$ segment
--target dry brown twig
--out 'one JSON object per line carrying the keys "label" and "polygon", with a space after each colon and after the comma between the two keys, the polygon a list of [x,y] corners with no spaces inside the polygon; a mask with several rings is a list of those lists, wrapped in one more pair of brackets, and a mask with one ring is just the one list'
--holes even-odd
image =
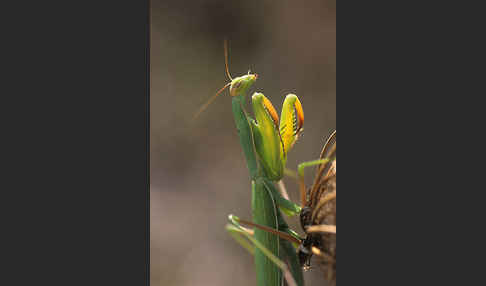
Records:
{"label": "dry brown twig", "polygon": [[324,145],[320,155],[320,159],[328,158],[330,160],[317,167],[316,174],[313,184],[307,191],[307,199],[306,206],[312,210],[312,225],[306,229],[308,233],[315,234],[319,234],[320,240],[318,244],[312,247],[312,251],[318,258],[326,279],[332,283],[336,281],[336,130],[329,137]]}

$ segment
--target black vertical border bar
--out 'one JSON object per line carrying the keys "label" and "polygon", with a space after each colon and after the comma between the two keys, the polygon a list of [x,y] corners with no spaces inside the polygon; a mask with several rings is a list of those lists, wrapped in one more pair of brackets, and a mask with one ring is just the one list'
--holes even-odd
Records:
{"label": "black vertical border bar", "polygon": [[341,273],[338,285],[372,284],[377,285],[472,285],[484,280],[483,260],[485,238],[481,231],[485,216],[477,211],[484,209],[480,190],[484,189],[484,169],[477,159],[483,158],[485,141],[481,137],[484,126],[484,105],[479,102],[484,96],[484,10],[475,1],[460,5],[427,1],[406,4],[396,1],[337,1],[337,86],[339,102],[340,150],[340,191],[340,202],[339,266]]}
{"label": "black vertical border bar", "polygon": [[2,177],[0,181],[0,212],[2,216],[2,260],[7,265],[0,278],[0,285],[25,285],[36,284],[59,285],[150,285],[150,279],[150,133],[150,1],[144,0],[129,3],[103,0],[67,3],[39,2],[6,3],[4,20],[2,66],[6,76],[0,86],[3,97],[0,105],[2,121]]}

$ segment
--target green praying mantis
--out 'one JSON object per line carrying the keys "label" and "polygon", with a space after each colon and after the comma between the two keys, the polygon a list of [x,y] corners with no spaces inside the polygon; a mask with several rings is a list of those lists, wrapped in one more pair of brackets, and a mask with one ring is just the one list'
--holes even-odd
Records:
{"label": "green praying mantis", "polygon": [[[284,101],[280,118],[270,101],[261,93],[255,92],[251,98],[255,119],[251,118],[245,110],[246,97],[250,88],[256,81],[259,75],[250,73],[233,79],[229,73],[228,64],[227,40],[225,43],[225,60],[226,72],[230,81],[222,88],[196,113],[195,118],[223,91],[229,87],[229,93],[232,99],[232,108],[234,119],[250,176],[252,196],[251,204],[252,208],[252,222],[244,220],[229,214],[230,223],[226,228],[235,239],[239,243],[254,255],[254,259],[258,286],[277,286],[282,285],[282,279],[286,280],[288,285],[304,286],[301,261],[297,254],[297,249],[303,240],[297,233],[289,228],[283,217],[282,212],[289,216],[300,215],[302,207],[284,198],[274,185],[283,178],[288,153],[297,140],[302,129],[304,121],[304,114],[301,102],[295,94],[288,94]],[[316,160],[306,166],[320,164],[324,160]],[[244,225],[254,228],[248,230]]]}

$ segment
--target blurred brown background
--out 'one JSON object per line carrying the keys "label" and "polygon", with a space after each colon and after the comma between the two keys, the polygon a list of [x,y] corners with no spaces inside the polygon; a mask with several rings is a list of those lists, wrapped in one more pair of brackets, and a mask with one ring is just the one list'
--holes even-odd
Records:
{"label": "blurred brown background", "polygon": [[[194,123],[190,120],[200,106],[228,81],[224,69],[223,38],[229,38],[230,73],[234,76],[246,74],[249,68],[260,76],[251,91],[263,91],[279,112],[285,95],[291,92],[299,96],[305,111],[304,133],[289,154],[287,167],[296,171],[297,163],[317,158],[326,138],[336,126],[336,1],[183,1],[151,0],[151,71],[150,136],[151,226],[151,285],[255,285],[253,258],[228,235],[224,228],[229,213],[251,219],[249,177],[234,125],[231,109],[231,100],[226,90]],[[305,273],[306,285],[324,285],[321,270],[317,267]],[[297,183],[289,178],[284,178],[292,200],[298,201]],[[296,219],[291,219],[290,223],[298,232],[303,233]],[[313,169],[306,172],[306,182],[310,184],[313,177]]]}

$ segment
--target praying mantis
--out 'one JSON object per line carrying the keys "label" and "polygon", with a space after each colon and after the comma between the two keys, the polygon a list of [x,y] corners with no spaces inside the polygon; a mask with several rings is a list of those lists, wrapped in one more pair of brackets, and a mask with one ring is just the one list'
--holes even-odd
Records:
{"label": "praying mantis", "polygon": [[[283,278],[291,286],[303,286],[302,259],[298,257],[296,248],[304,241],[297,233],[289,228],[283,217],[282,212],[289,216],[301,215],[302,207],[284,198],[274,185],[283,178],[288,153],[297,140],[302,129],[304,121],[304,114],[302,105],[296,94],[288,94],[284,101],[280,118],[270,101],[261,93],[255,92],[251,98],[255,119],[251,118],[244,109],[248,92],[259,76],[251,73],[235,78],[231,77],[228,66],[228,55],[227,40],[224,44],[226,73],[230,81],[222,88],[196,113],[195,118],[222,92],[229,87],[229,93],[232,99],[232,108],[234,120],[250,176],[252,196],[251,202],[252,210],[252,222],[244,220],[233,215],[229,215],[230,224],[225,227],[233,237],[254,256],[258,286],[281,286]],[[308,166],[324,163],[324,159],[307,163]],[[254,228],[248,230],[244,225]]]}

